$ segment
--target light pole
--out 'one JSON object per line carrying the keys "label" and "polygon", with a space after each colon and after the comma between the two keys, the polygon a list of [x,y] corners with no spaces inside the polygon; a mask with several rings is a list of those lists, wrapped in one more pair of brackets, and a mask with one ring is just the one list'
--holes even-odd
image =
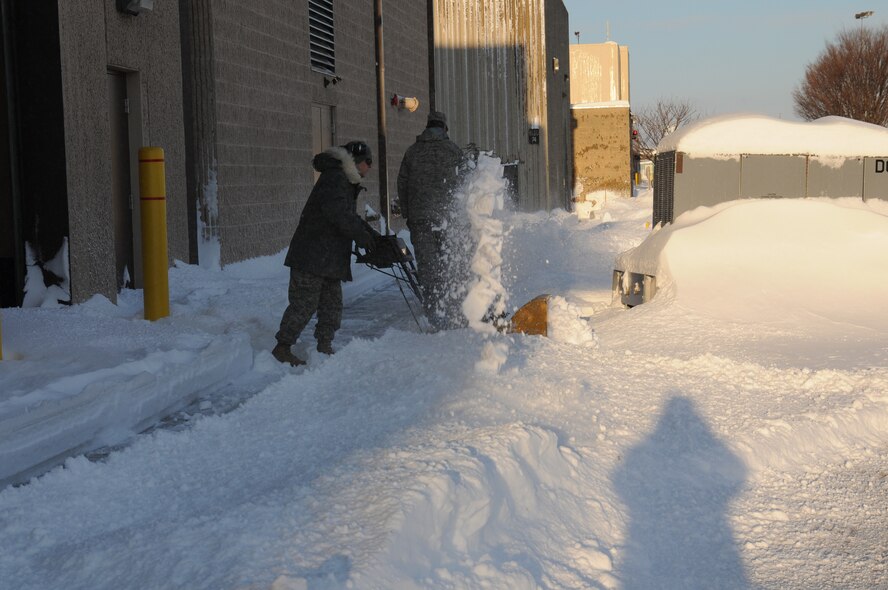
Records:
{"label": "light pole", "polygon": [[581,32],[577,31],[573,33],[576,36],[577,40],[577,44],[579,44],[580,33]]}
{"label": "light pole", "polygon": [[854,18],[861,21],[861,29],[863,26],[863,20],[873,15],[875,11],[869,10],[871,11],[865,11],[856,13]]}

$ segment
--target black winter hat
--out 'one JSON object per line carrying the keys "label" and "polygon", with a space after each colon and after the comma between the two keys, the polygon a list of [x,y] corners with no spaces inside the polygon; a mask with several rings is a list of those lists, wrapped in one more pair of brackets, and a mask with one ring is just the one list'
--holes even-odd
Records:
{"label": "black winter hat", "polygon": [[436,123],[442,126],[447,126],[447,119],[445,113],[438,111],[432,111],[428,114],[427,123],[432,124]]}
{"label": "black winter hat", "polygon": [[355,165],[359,164],[366,161],[368,165],[372,164],[372,152],[370,147],[363,141],[352,141],[343,146],[353,158]]}

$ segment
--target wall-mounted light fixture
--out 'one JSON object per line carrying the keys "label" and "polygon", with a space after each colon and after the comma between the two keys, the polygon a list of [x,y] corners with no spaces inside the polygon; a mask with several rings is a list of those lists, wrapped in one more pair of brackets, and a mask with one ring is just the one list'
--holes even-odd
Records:
{"label": "wall-mounted light fixture", "polygon": [[401,109],[405,109],[411,112],[415,112],[419,107],[419,100],[414,97],[405,97],[395,94],[391,100],[391,105]]}
{"label": "wall-mounted light fixture", "polygon": [[334,85],[343,79],[339,75],[335,75],[331,77],[324,76],[324,86],[325,88],[332,84]]}
{"label": "wall-mounted light fixture", "polygon": [[151,12],[153,9],[154,0],[116,0],[116,7],[119,12],[135,16],[137,16],[142,13]]}

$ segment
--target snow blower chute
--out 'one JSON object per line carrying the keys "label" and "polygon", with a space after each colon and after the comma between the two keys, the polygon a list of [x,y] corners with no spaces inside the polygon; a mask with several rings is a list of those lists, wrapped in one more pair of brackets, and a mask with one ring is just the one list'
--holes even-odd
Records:
{"label": "snow blower chute", "polygon": [[548,306],[550,297],[547,293],[536,297],[524,305],[515,312],[510,319],[506,330],[511,333],[523,333],[531,335],[535,335],[548,336]]}

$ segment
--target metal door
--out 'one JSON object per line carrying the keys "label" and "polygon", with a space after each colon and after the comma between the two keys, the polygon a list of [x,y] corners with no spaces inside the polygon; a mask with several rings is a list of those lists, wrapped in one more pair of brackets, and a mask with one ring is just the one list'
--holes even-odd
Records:
{"label": "metal door", "polygon": [[864,181],[863,196],[865,200],[874,199],[880,199],[888,201],[888,156],[884,157],[866,157],[864,160]]}
{"label": "metal door", "polygon": [[124,288],[133,288],[135,284],[135,273],[133,239],[133,200],[131,186],[129,127],[128,120],[129,110],[126,75],[120,72],[108,71],[109,114],[111,133],[112,199],[112,212],[114,227],[115,257],[117,284],[118,291]]}

